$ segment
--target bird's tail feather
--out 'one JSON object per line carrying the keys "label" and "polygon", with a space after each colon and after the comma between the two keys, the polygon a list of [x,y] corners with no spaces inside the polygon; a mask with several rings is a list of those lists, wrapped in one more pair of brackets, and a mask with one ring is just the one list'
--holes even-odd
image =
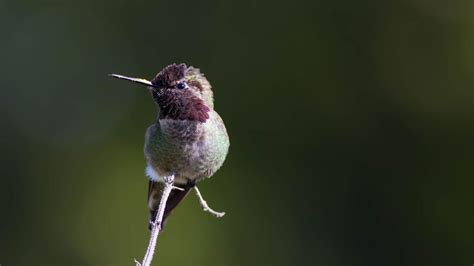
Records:
{"label": "bird's tail feather", "polygon": [[[149,222],[149,228],[151,231],[151,225],[155,218],[157,214],[158,206],[161,199],[162,192],[164,187],[164,183],[152,181],[150,179],[149,183],[148,200],[148,205],[150,213]],[[164,213],[163,220],[162,229],[166,219],[181,201],[182,201],[192,188],[192,186],[186,185],[174,185],[184,190],[174,189],[172,190],[167,201]]]}

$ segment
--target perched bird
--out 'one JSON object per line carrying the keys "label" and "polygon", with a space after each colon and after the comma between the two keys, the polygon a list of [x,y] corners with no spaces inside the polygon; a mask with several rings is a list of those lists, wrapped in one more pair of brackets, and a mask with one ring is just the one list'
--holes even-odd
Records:
{"label": "perched bird", "polygon": [[229,138],[223,121],[219,115],[214,109],[213,91],[209,82],[199,69],[192,67],[188,67],[184,64],[173,64],[164,68],[150,81],[138,78],[133,78],[115,74],[111,76],[141,84],[147,86],[158,109],[157,121],[146,130],[144,151],[147,164],[146,169],[146,174],[149,178],[148,205],[150,212],[150,222],[154,221],[164,184],[163,176],[175,175],[175,185],[183,189],[181,190],[173,189],[167,201],[163,221],[194,186],[197,182],[210,177],[222,166],[229,149]]}

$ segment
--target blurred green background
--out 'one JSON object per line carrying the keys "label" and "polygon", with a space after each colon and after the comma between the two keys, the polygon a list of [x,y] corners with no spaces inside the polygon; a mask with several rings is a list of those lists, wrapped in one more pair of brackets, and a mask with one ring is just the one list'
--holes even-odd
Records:
{"label": "blurred green background", "polygon": [[224,119],[231,138],[231,149],[223,168],[211,179],[200,184],[201,190],[212,207],[228,212],[224,219],[218,220],[201,211],[193,194],[173,213],[160,240],[155,265],[345,265],[472,265],[474,261],[474,119],[474,1],[411,0],[393,1],[281,1],[123,1],[74,1],[0,0],[1,175],[0,198],[0,265],[133,265],[133,258],[142,259],[148,240],[146,196],[147,182],[144,173],[143,145],[145,129],[155,120],[156,110],[148,92],[139,86],[111,79],[106,74],[115,73],[151,78],[167,64],[183,62],[201,68],[214,86],[217,110]]}

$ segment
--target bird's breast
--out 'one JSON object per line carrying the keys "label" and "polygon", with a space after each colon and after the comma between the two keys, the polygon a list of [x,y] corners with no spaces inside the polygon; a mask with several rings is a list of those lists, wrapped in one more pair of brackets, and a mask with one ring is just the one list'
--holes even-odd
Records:
{"label": "bird's breast", "polygon": [[[174,172],[177,176],[181,176],[193,180],[211,176],[222,164],[227,153],[228,145],[228,140],[224,125],[217,121],[222,121],[215,111],[206,122],[184,120],[164,119],[159,120],[159,124],[152,126],[148,129],[145,146],[145,153],[149,167],[152,167],[158,173],[163,173]],[[218,119],[214,116],[217,115]]]}

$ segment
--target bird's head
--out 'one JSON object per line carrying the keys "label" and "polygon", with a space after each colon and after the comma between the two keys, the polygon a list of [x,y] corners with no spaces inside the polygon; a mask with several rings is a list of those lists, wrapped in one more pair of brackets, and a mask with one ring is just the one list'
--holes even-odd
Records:
{"label": "bird's head", "polygon": [[210,84],[202,73],[196,68],[192,67],[188,67],[184,64],[173,64],[166,67],[162,70],[150,81],[145,79],[135,78],[115,74],[111,74],[113,77],[138,83],[147,86],[151,93],[153,98],[160,110],[160,119],[166,119],[187,120],[205,122],[209,117],[209,113],[213,106],[213,94]]}

